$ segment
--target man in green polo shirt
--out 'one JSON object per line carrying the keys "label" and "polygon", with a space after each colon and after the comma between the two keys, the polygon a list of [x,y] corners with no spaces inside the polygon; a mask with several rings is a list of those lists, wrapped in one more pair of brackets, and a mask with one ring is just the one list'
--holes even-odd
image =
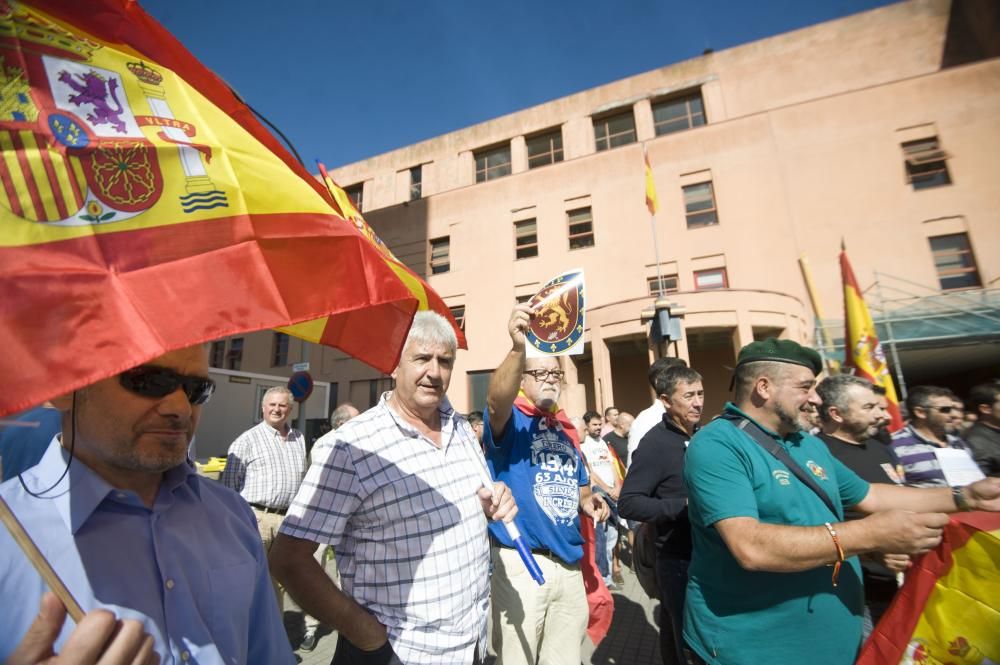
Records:
{"label": "man in green polo shirt", "polygon": [[[800,416],[821,402],[813,389],[823,366],[817,353],[790,340],[770,339],[750,344],[740,351],[735,372],[735,403],[726,404],[725,413],[695,434],[686,454],[684,475],[688,490],[693,549],[685,612],[684,638],[699,663],[742,664],[808,662],[812,665],[851,665],[861,643],[863,594],[858,554],[870,551],[917,554],[937,546],[949,512],[960,510],[1000,510],[1000,479],[985,479],[963,488],[918,489],[866,483],[832,456],[821,440],[800,430]],[[843,521],[847,506],[869,516],[848,523]],[[798,477],[792,465],[812,481],[815,490]]]}

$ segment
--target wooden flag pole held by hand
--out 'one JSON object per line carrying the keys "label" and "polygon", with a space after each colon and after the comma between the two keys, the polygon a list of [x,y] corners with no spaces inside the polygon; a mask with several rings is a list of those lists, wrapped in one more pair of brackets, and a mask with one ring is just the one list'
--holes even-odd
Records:
{"label": "wooden flag pole held by hand", "polygon": [[0,499],[0,519],[46,583],[67,609],[69,615],[78,624],[83,619],[84,613],[81,607],[45,558],[1,496]]}

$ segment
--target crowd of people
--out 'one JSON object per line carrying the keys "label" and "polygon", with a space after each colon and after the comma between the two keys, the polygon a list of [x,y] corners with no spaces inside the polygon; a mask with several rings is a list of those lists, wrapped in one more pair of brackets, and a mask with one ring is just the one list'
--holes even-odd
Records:
{"label": "crowd of people", "polygon": [[[6,530],[0,530],[0,662],[16,665],[40,663],[291,663],[296,661],[282,619],[283,595],[291,597],[307,616],[302,650],[315,648],[321,624],[339,633],[333,663],[478,664],[493,656],[500,665],[580,665],[595,587],[621,586],[624,549],[634,550],[642,533],[653,541],[663,663],[854,662],[864,635],[884,612],[914,556],[936,547],[952,511],[1000,509],[1000,383],[975,386],[964,403],[946,389],[920,385],[908,391],[905,426],[892,434],[885,392],[860,377],[840,373],[823,379],[819,354],[790,340],[757,340],[738,352],[732,401],[709,422],[701,373],[678,358],[659,358],[648,370],[654,401],[634,418],[614,407],[582,414],[577,425],[559,405],[565,373],[557,357],[527,357],[525,337],[533,311],[517,304],[507,322],[510,346],[491,378],[484,408],[465,417],[452,407],[447,394],[458,345],[448,321],[428,311],[416,314],[393,377],[394,387],[364,413],[345,403],[331,414],[331,430],[310,447],[291,423],[293,400],[284,387],[266,391],[260,422],[233,441],[220,482],[196,474],[189,451],[202,409],[213,393],[204,346],[181,349],[52,401],[61,429],[38,460],[20,461],[0,492],[85,615],[66,622],[66,596],[56,597]],[[948,482],[955,455],[965,455],[986,477],[960,486]],[[323,561],[332,551],[338,574],[329,575]]]}

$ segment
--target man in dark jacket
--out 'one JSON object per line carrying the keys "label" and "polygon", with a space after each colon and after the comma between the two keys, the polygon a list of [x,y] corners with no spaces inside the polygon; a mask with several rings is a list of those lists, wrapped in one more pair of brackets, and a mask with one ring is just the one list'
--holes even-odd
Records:
{"label": "man in dark jacket", "polygon": [[975,460],[986,476],[1000,477],[1000,383],[995,382],[975,386],[970,390],[968,400],[970,407],[977,416],[976,423],[966,431],[964,438],[971,449]]}
{"label": "man in dark jacket", "polygon": [[660,586],[661,612],[660,630],[662,659],[665,665],[685,663],[682,634],[684,603],[692,545],[687,510],[687,493],[683,482],[684,456],[690,438],[697,429],[702,417],[704,394],[701,374],[687,367],[678,366],[660,374],[656,382],[656,393],[666,409],[662,421],[651,429],[641,440],[621,490],[619,501],[619,512],[623,517],[649,523],[655,528],[657,548],[657,578]]}

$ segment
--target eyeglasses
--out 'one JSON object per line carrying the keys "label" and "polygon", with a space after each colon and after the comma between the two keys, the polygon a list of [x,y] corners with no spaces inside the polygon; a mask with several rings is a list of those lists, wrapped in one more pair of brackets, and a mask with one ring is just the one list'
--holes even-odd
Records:
{"label": "eyeglasses", "polygon": [[950,413],[958,407],[950,406],[928,406],[924,408],[940,411],[939,412],[945,414]]}
{"label": "eyeglasses", "polygon": [[566,373],[562,370],[551,370],[539,369],[537,370],[525,370],[524,374],[531,376],[536,381],[541,382],[551,378],[557,381],[561,381],[564,377]]}
{"label": "eyeglasses", "polygon": [[171,394],[181,387],[191,405],[200,405],[206,403],[214,392],[216,386],[214,381],[204,377],[183,375],[166,368],[151,366],[140,366],[119,374],[119,381],[122,387],[137,395],[150,398],[162,398]]}

